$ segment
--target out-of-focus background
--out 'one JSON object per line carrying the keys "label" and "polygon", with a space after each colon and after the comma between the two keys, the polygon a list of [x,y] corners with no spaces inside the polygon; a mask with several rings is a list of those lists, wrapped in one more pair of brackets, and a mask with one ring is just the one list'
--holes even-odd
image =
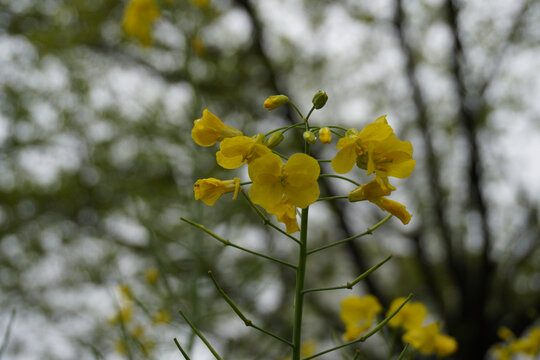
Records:
{"label": "out-of-focus background", "polygon": [[[215,163],[215,148],[196,147],[189,134],[194,121],[206,107],[228,124],[251,135],[299,120],[285,108],[269,112],[261,107],[267,95],[286,94],[307,112],[314,93],[321,88],[329,94],[327,106],[312,115],[312,124],[361,128],[384,113],[400,139],[413,143],[416,169],[407,180],[397,181],[393,199],[403,202],[414,216],[407,227],[394,219],[369,236],[309,258],[307,285],[329,286],[345,283],[392,253],[393,259],[353,290],[307,296],[305,338],[314,340],[320,350],[340,341],[343,325],[339,319],[339,300],[350,294],[374,293],[384,305],[411,292],[429,308],[430,319],[441,322],[444,332],[458,338],[459,350],[453,359],[488,359],[500,326],[507,326],[519,337],[540,319],[540,252],[538,207],[540,200],[540,2],[532,0],[304,1],[268,0],[158,1],[160,15],[151,26],[151,42],[145,46],[122,30],[126,0],[0,0],[0,356],[4,359],[181,359],[171,338],[177,337],[197,360],[212,358],[176,312],[181,307],[228,359],[284,359],[288,354],[283,345],[244,326],[214,289],[205,272],[212,268],[226,292],[256,323],[289,337],[294,277],[291,271],[223,246],[178,220],[183,215],[238,243],[293,262],[296,257],[294,244],[275,234],[268,233],[243,199],[223,198],[211,208],[193,199],[193,181],[206,177],[231,178],[244,172],[220,169]],[[313,206],[309,243],[318,246],[362,232],[386,215],[370,204],[340,202],[333,206],[318,203]],[[386,351],[380,336],[358,347],[366,359],[384,359]],[[341,182],[327,181],[320,185],[326,195],[346,194],[351,189]],[[313,150],[330,159],[336,150],[319,142]],[[326,358],[352,358],[351,352]],[[280,152],[291,152],[286,142]]]}

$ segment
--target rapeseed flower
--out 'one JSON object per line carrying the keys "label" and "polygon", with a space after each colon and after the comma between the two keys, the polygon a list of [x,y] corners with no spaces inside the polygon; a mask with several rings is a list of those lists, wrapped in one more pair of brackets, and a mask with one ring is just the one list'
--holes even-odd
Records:
{"label": "rapeseed flower", "polygon": [[441,357],[450,355],[456,351],[457,351],[457,342],[453,337],[439,333],[439,323],[433,323],[429,325],[421,327],[413,328],[406,332],[403,336],[403,341],[410,344],[414,348],[418,350],[423,354],[427,355],[435,353]]}
{"label": "rapeseed flower", "polygon": [[291,156],[285,165],[279,156],[272,153],[269,153],[258,158],[249,165],[248,170],[252,183],[249,194],[253,202],[267,209],[272,209],[286,198],[288,202],[294,206],[301,208],[305,208],[317,200],[320,192],[317,180],[320,173],[320,167],[317,160],[308,155],[302,153],[298,153]]}
{"label": "rapeseed flower", "polygon": [[226,125],[216,116],[206,109],[203,112],[202,118],[194,121],[194,126],[191,133],[193,140],[199,145],[207,147],[213,145],[217,142],[219,142],[226,138],[244,135],[241,131]]}
{"label": "rapeseed flower", "polygon": [[382,116],[372,123],[367,125],[361,132],[355,131],[348,131],[345,137],[339,139],[336,148],[340,150],[331,162],[333,169],[338,173],[344,174],[350,171],[356,163],[359,168],[367,170],[367,174],[375,173],[377,176],[384,177],[391,176],[401,178],[407,178],[415,168],[415,161],[412,157],[413,149],[411,143],[399,140],[394,134],[393,130],[387,123],[386,116]]}
{"label": "rapeseed flower", "polygon": [[398,202],[386,198],[395,188],[388,182],[387,178],[377,177],[369,183],[361,185],[353,190],[348,195],[348,201],[353,202],[367,200],[379,206],[382,210],[386,211],[395,216],[404,224],[408,224],[412,216],[407,210],[405,206]]}
{"label": "rapeseed flower", "polygon": [[536,327],[529,331],[527,336],[520,338],[516,340],[510,344],[510,350],[515,353],[522,353],[526,355],[533,356],[537,356],[540,352],[540,327]]}
{"label": "rapeseed flower", "polygon": [[[389,322],[388,325],[392,327],[402,327],[407,330],[421,326],[424,320],[427,315],[427,309],[422,303],[418,302],[407,302],[401,309]],[[400,297],[393,300],[387,313],[387,317],[402,305],[406,298]]]}
{"label": "rapeseed flower", "polygon": [[296,207],[289,202],[285,199],[274,206],[266,209],[268,213],[275,215],[278,221],[286,225],[286,233],[291,234],[300,230],[297,219],[296,214]]}
{"label": "rapeseed flower", "polygon": [[240,186],[240,178],[235,178],[231,180],[221,180],[213,178],[198,179],[194,185],[194,194],[196,200],[202,200],[205,204],[209,206],[213,206],[218,199],[225,193],[234,192],[233,199],[234,201],[236,199]]}
{"label": "rapeseed flower", "polygon": [[235,169],[260,157],[271,152],[271,150],[266,146],[256,142],[254,139],[246,136],[237,136],[224,139],[220,144],[220,150],[216,154],[217,163],[224,168],[229,169]]}
{"label": "rapeseed flower", "polygon": [[363,297],[353,296],[348,297],[342,300],[340,317],[346,326],[346,331],[343,338],[347,341],[351,341],[357,338],[364,332],[370,328],[375,317],[383,308],[375,296],[368,294]]}
{"label": "rapeseed flower", "polygon": [[160,17],[160,12],[155,0],[131,0],[126,7],[123,16],[123,28],[126,34],[127,34],[138,39],[142,45],[147,46],[151,45],[152,41],[152,25],[155,20]]}

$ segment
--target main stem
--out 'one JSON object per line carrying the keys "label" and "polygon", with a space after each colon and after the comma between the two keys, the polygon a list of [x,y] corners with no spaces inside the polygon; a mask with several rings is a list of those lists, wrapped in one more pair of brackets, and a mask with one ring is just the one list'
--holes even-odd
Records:
{"label": "main stem", "polygon": [[294,312],[293,339],[293,353],[292,360],[300,360],[301,340],[301,334],[304,294],[303,294],[306,269],[307,249],[307,238],[308,216],[309,207],[302,209],[299,259],[297,267]]}

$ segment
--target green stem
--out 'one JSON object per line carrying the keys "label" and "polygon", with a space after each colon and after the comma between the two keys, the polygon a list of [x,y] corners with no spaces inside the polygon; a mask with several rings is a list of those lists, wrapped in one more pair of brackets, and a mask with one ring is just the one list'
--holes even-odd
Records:
{"label": "green stem", "polygon": [[257,214],[263,221],[263,224],[271,227],[277,231],[288,237],[300,245],[300,241],[293,236],[289,234],[275,225],[262,213],[245,193],[246,192],[242,191],[241,192],[244,197],[248,202],[250,206]]}
{"label": "green stem", "polygon": [[173,339],[178,349],[179,349],[183,356],[185,360],[190,360],[190,358],[181,346],[176,338]]}
{"label": "green stem", "polygon": [[[306,123],[309,119],[314,110],[315,110],[315,106],[312,106],[312,107],[309,112],[305,119],[305,121]],[[305,131],[307,131],[310,129],[308,128],[309,129]]]}
{"label": "green stem", "polygon": [[316,201],[323,201],[339,199],[346,199],[349,197],[347,196],[332,196],[328,197],[321,197]]}
{"label": "green stem", "polygon": [[301,333],[303,309],[303,301],[304,294],[303,294],[306,269],[307,255],[307,241],[308,219],[309,207],[302,210],[301,221],[301,231],[300,240],[299,259],[297,268],[294,311],[293,340],[293,353],[292,360],[300,360],[301,340]]}
{"label": "green stem", "polygon": [[356,350],[355,355],[353,358],[353,360],[357,360],[358,359],[360,355],[360,351],[358,350]]}
{"label": "green stem", "polygon": [[301,124],[296,124],[284,127],[279,127],[281,128],[274,129],[265,134],[265,137],[267,137],[272,134],[279,131],[283,130],[282,132],[284,133],[289,130],[293,128],[302,127],[304,126],[302,122]]}
{"label": "green stem", "polygon": [[328,128],[333,129],[337,129],[341,130],[345,132],[349,130],[345,128],[340,126],[328,126]]}
{"label": "green stem", "polygon": [[182,217],[180,217],[181,220],[188,223],[193,226],[202,230],[213,237],[224,245],[226,246],[230,246],[243,251],[251,254],[257,256],[261,257],[291,268],[296,270],[296,266],[292,264],[286,262],[264,254],[253,251],[232,243],[228,240],[222,238],[208,229],[202,225]]}
{"label": "green stem", "polygon": [[263,333],[272,337],[292,347],[293,345],[292,343],[274,334],[273,334],[266,330],[254,325],[252,321],[246,317],[228,296],[219,285],[213,275],[212,271],[208,271],[208,275],[209,275],[217,290],[223,298],[229,305],[238,316],[239,316],[246,326],[255,328]]}
{"label": "green stem", "polygon": [[351,282],[347,282],[347,284],[345,285],[333,287],[319,288],[315,288],[304,290],[303,293],[304,294],[311,292],[326,291],[330,290],[345,289],[352,289],[352,287],[365,278],[384,264],[392,258],[392,254],[385,258],[385,259],[369,269]]}
{"label": "green stem", "polygon": [[272,150],[273,153],[277,155],[283,159],[287,161],[288,159],[288,157],[274,150]]}
{"label": "green stem", "polygon": [[321,174],[320,173],[319,178],[324,177],[336,178],[344,180],[352,183],[356,185],[356,186],[360,186],[360,184],[351,179],[348,178],[343,176],[331,174]]}
{"label": "green stem", "polygon": [[335,347],[331,348],[308,357],[302,360],[307,360],[312,359],[325,354],[360,342],[364,342],[370,337],[377,333],[383,327],[395,316],[408,301],[412,298],[413,294],[410,294],[400,306],[386,318],[378,324],[378,325],[365,335],[357,339]]}
{"label": "green stem", "polygon": [[364,232],[360,234],[341,240],[321,247],[313,249],[307,252],[308,255],[310,255],[317,252],[331,247],[336,246],[355,239],[366,235],[371,235],[373,232],[375,230],[388,221],[392,216],[391,214],[390,214],[378,223],[373,226],[374,227],[369,228]]}
{"label": "green stem", "polygon": [[215,358],[219,360],[223,360],[217,353],[204,336],[191,322],[184,314],[181,309],[180,311],[179,309],[179,313],[188,324],[191,328],[194,333],[202,340],[214,356]]}
{"label": "green stem", "polygon": [[302,120],[303,122],[304,120],[304,118],[302,113],[296,105],[290,100],[288,100],[288,102],[296,111],[299,115]]}
{"label": "green stem", "polygon": [[401,360],[405,358],[406,353],[408,349],[409,344],[406,344],[403,350],[400,354],[398,358],[398,360]]}

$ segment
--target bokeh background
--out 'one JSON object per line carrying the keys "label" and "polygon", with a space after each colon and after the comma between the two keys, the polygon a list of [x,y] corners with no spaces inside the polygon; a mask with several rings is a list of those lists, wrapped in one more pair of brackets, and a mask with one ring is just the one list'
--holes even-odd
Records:
{"label": "bokeh background", "polygon": [[[228,359],[283,359],[289,354],[279,343],[245,327],[214,289],[205,272],[212,268],[226,292],[256,323],[290,337],[294,276],[290,271],[227,248],[178,220],[183,215],[238,243],[290,261],[296,258],[294,243],[267,231],[243,199],[223,198],[211,208],[193,199],[192,182],[203,177],[231,178],[231,173],[215,165],[215,148],[198,148],[189,137],[193,123],[206,107],[229,125],[254,135],[299,120],[285,107],[268,113],[261,105],[269,94],[286,94],[307,112],[314,93],[321,88],[329,94],[328,104],[312,116],[313,125],[337,125],[360,128],[385,113],[399,138],[413,143],[417,169],[407,180],[397,181],[393,198],[406,204],[414,218],[406,227],[394,218],[372,235],[309,258],[307,285],[328,286],[345,283],[392,253],[394,258],[351,292],[375,294],[386,307],[393,298],[412,293],[429,308],[431,318],[443,323],[444,332],[458,338],[459,350],[454,359],[490,359],[489,348],[498,342],[497,329],[504,324],[520,336],[540,319],[540,252],[538,207],[540,203],[540,1],[423,0],[339,1],[263,0],[159,1],[160,15],[152,25],[152,43],[146,46],[125,34],[121,26],[126,1],[103,0],[0,0],[0,357],[7,359],[181,359],[171,338],[177,337],[197,360],[212,358],[176,312],[181,307]],[[370,204],[340,202],[313,205],[310,242],[314,247],[360,233],[386,215]],[[339,303],[351,290],[307,297],[305,338],[315,341],[319,349],[339,342],[343,327],[339,319]],[[365,359],[383,359],[387,355],[381,336],[359,346]],[[325,195],[339,195],[351,190],[345,183],[332,181],[320,182]],[[335,152],[333,146],[317,144],[312,150],[330,159]],[[294,151],[294,140],[280,145],[281,153]],[[351,358],[352,351],[326,358]]]}

